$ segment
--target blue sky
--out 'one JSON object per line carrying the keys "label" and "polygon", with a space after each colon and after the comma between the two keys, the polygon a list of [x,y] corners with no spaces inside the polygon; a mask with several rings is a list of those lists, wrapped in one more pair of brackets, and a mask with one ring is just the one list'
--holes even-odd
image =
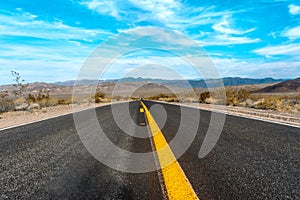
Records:
{"label": "blue sky", "polygon": [[[131,0],[127,1],[121,0],[112,1],[106,0],[28,0],[24,1],[14,0],[8,0],[0,3],[0,36],[1,40],[0,53],[0,84],[5,84],[13,82],[9,71],[15,70],[21,73],[24,79],[29,82],[38,81],[52,82],[75,79],[84,61],[97,46],[115,35],[132,29],[146,27],[157,27],[183,33],[203,47],[210,57],[223,77],[234,76],[258,78],[268,77],[281,78],[293,78],[300,77],[300,2],[291,0],[251,0],[247,1],[225,0]],[[161,55],[157,52],[150,55],[131,55],[117,62],[117,70],[112,70],[106,78],[118,78],[125,66],[152,65],[149,61],[156,57],[161,64],[164,59],[169,59],[168,65],[176,64],[181,71],[185,71],[186,65],[178,65],[179,61],[169,55]],[[198,78],[188,72],[186,78]],[[160,69],[156,64],[155,69]]]}

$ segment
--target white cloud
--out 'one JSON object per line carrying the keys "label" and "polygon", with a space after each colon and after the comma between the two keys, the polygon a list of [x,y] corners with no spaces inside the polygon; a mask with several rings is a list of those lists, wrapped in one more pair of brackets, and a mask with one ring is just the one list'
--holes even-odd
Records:
{"label": "white cloud", "polygon": [[261,40],[257,38],[253,39],[246,37],[239,37],[224,35],[215,35],[214,37],[207,39],[198,40],[198,42],[200,45],[207,46],[216,46],[233,45],[243,44],[256,43],[261,41]]}
{"label": "white cloud", "polygon": [[294,55],[296,56],[300,54],[300,44],[295,43],[293,44],[281,45],[275,46],[271,46],[258,49],[257,49],[252,52],[255,52],[257,54],[266,56],[279,55]]}
{"label": "white cloud", "polygon": [[292,40],[295,39],[296,39],[300,38],[300,26],[296,26],[298,27],[294,27],[289,29],[285,31],[281,34],[282,36],[287,37]]}
{"label": "white cloud", "polygon": [[214,7],[193,7],[189,5],[184,4],[180,1],[176,0],[146,0],[142,1],[138,0],[130,0],[130,2],[138,8],[145,11],[145,13],[140,14],[140,18],[137,22],[142,20],[155,21],[163,24],[167,27],[172,28],[179,30],[183,30],[186,28],[194,27],[198,25],[204,25],[211,24],[217,21],[221,17],[227,14],[231,14],[231,11],[220,11],[218,12],[214,11]]}
{"label": "white cloud", "polygon": [[159,20],[167,21],[174,18],[176,14],[174,11],[177,10],[182,7],[181,3],[177,1],[171,0],[146,0],[142,1],[138,0],[130,0],[131,4],[132,3],[137,7],[143,10],[145,10],[151,12],[155,18],[156,18]]}
{"label": "white cloud", "polygon": [[215,33],[205,34],[199,34],[200,38],[198,38],[200,44],[206,46],[232,45],[241,44],[255,43],[260,41],[260,39],[256,38],[250,38],[246,36],[244,36],[248,33],[252,32],[257,29],[256,28],[252,28],[244,30],[241,30],[236,28],[231,24],[235,24],[231,14],[223,16],[218,22],[216,22],[212,27],[212,29],[216,31]]}
{"label": "white cloud", "polygon": [[145,37],[150,36],[154,41],[165,45],[169,45],[173,46],[178,45],[186,47],[189,46],[193,46],[197,45],[197,43],[191,39],[188,38],[180,33],[176,31],[165,31],[165,30],[152,27],[139,27],[134,30],[134,34],[135,34],[141,37]]}
{"label": "white cloud", "polygon": [[300,13],[300,6],[297,6],[293,4],[291,4],[288,6],[290,14],[295,15],[299,15]]}
{"label": "white cloud", "polygon": [[[90,30],[83,28],[69,26],[60,21],[48,22],[50,21],[39,20],[39,16],[26,12],[21,9],[17,9],[17,13],[3,12],[0,15],[0,34],[3,38],[0,48],[0,71],[18,70],[23,75],[28,75],[30,78],[23,77],[28,81],[38,81],[37,77],[45,81],[52,81],[68,79],[74,79],[77,71],[85,59],[90,53],[96,44],[87,44],[82,41],[102,40],[106,39],[111,33],[104,30]],[[1,76],[1,84],[7,82],[11,82],[9,74],[9,78]],[[21,37],[28,37],[28,39],[24,38]]]}
{"label": "white cloud", "polygon": [[[136,24],[146,21],[158,25],[163,28],[169,28],[185,32],[189,28],[193,28],[202,25],[212,25],[212,28],[217,32],[207,32],[194,37],[195,38],[203,37],[200,42],[201,45],[217,45],[240,44],[252,43],[260,41],[259,39],[255,38],[254,39],[242,36],[255,30],[255,28],[253,28],[242,30],[232,27],[233,22],[232,15],[239,12],[243,12],[246,10],[229,11],[231,10],[219,11],[215,11],[215,7],[212,6],[208,7],[194,7],[178,0],[129,0],[129,2],[122,2],[122,7],[120,2],[115,0],[113,4],[108,3],[104,7],[103,4],[108,0],[90,0],[83,3],[88,6],[89,9],[97,11],[97,7],[99,7],[98,13],[103,14],[114,16],[117,20],[126,20],[130,27],[137,27]],[[189,45],[186,41],[170,40],[170,42],[181,44]],[[112,7],[109,9],[118,15],[106,12],[106,7]],[[129,21],[127,16],[131,16],[132,21]],[[136,11],[136,9],[141,10],[143,11]],[[129,9],[124,10],[124,9],[129,7]],[[209,34],[209,38],[204,38],[208,36]],[[121,33],[123,30],[119,30]]]}
{"label": "white cloud", "polygon": [[107,0],[94,0],[90,1],[87,1],[79,3],[86,6],[91,10],[93,10],[103,15],[108,15],[118,19],[120,18],[118,7],[116,5],[115,1]]}
{"label": "white cloud", "polygon": [[227,16],[223,18],[222,21],[216,24],[212,27],[215,31],[217,31],[221,33],[227,34],[238,35],[243,35],[247,33],[251,32],[255,30],[255,28],[253,28],[245,30],[241,30],[230,28],[230,24],[228,20],[229,17]]}
{"label": "white cloud", "polygon": [[83,29],[85,28],[75,27],[69,26],[60,21],[49,22],[41,20],[37,20],[38,16],[32,14],[27,12],[21,12],[10,15],[0,15],[0,22],[1,20],[0,29],[0,34],[8,36],[20,36],[41,38],[51,40],[55,40],[59,39],[64,40],[81,40],[85,38],[94,39],[104,39],[112,34],[105,30],[101,30],[97,29],[93,30]]}
{"label": "white cloud", "polygon": [[[129,26],[134,26],[140,22],[146,21],[157,24],[161,27],[173,28],[177,30],[184,30],[188,27],[194,27],[198,25],[205,25],[214,23],[218,21],[218,19],[226,15],[234,13],[234,11],[214,11],[214,7],[195,7],[185,4],[178,0],[129,0],[129,2],[124,1],[94,0],[86,0],[79,4],[84,5],[91,10],[103,15],[108,15],[114,17],[118,20],[125,20]],[[143,10],[138,12],[136,9]]]}
{"label": "white cloud", "polygon": [[300,62],[296,61],[285,61],[265,62],[258,59],[239,60],[235,59],[219,58],[212,58],[212,59],[223,78],[224,77],[232,77],[236,76],[241,77],[247,77],[264,78],[268,77],[279,78],[295,78],[300,77]]}
{"label": "white cloud", "polygon": [[82,62],[72,61],[67,61],[59,62],[48,60],[13,60],[13,66],[12,64],[12,60],[9,60],[0,58],[0,84],[8,84],[13,82],[10,72],[11,70],[17,71],[20,73],[26,82],[32,82],[39,81],[48,82],[52,82],[75,79],[77,74],[79,71]]}

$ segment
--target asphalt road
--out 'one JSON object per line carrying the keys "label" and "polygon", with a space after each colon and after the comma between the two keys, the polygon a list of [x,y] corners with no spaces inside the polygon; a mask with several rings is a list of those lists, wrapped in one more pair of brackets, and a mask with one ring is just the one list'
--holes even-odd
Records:
{"label": "asphalt road", "polygon": [[[72,114],[44,121],[6,130],[0,132],[0,199],[163,199],[163,193],[158,173],[154,172],[135,174],[117,171],[110,168],[95,159],[85,148],[77,134]],[[300,129],[271,123],[231,116],[227,116],[223,131],[217,145],[205,158],[199,159],[198,153],[209,124],[211,112],[189,108],[183,108],[190,112],[190,121],[194,121],[193,116],[200,112],[199,128],[195,139],[190,147],[178,160],[190,183],[200,199],[300,199]],[[149,138],[138,138],[127,135],[114,122],[110,105],[95,109],[101,126],[110,140],[121,148],[133,152],[152,152],[152,147]],[[180,107],[173,105],[159,104],[165,108],[168,117],[161,131],[169,142],[174,138],[180,123]],[[140,123],[139,102],[132,102],[129,109],[131,117],[136,123]],[[133,129],[134,135],[148,134],[148,129],[146,125],[137,130]],[[161,112],[154,110],[153,115],[155,119],[159,119]],[[154,102],[145,102],[148,107],[152,106]],[[121,159],[116,162],[124,163],[126,161]],[[132,165],[138,165],[143,163],[132,163]],[[124,116],[125,121],[129,116]]]}

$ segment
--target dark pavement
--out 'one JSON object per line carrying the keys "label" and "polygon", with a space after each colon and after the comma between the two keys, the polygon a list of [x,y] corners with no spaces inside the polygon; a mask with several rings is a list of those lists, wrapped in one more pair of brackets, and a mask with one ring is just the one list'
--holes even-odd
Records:
{"label": "dark pavement", "polygon": [[[163,197],[157,171],[148,173],[136,174],[121,172],[109,168],[98,161],[85,149],[76,132],[72,114],[7,130],[0,131],[0,199],[162,199]],[[188,150],[180,157],[178,161],[195,191],[200,199],[300,199],[300,129],[271,123],[231,116],[227,116],[223,131],[215,148],[203,160],[197,157],[208,127],[211,112],[188,108],[183,108],[188,110],[192,122],[196,112],[200,112],[199,127],[196,138]],[[125,134],[114,121],[110,106],[96,108],[99,123],[112,142],[121,148],[133,152],[152,152],[151,144],[149,138],[136,138]],[[177,132],[180,121],[180,107],[174,105],[160,104],[165,108],[168,117],[162,131],[168,141],[172,140]],[[136,123],[140,123],[139,102],[131,102],[130,107],[131,117]],[[152,112],[153,118],[159,118],[158,113]],[[145,102],[148,107],[152,106],[155,102]],[[148,132],[147,126],[143,126],[141,130]]]}

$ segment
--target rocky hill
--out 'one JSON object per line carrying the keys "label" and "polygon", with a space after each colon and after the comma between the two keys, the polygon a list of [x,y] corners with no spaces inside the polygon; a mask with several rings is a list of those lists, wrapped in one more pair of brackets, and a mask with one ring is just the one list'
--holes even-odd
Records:
{"label": "rocky hill", "polygon": [[298,79],[289,80],[270,86],[266,87],[256,91],[256,92],[263,93],[285,93],[300,92],[300,78],[296,78]]}
{"label": "rocky hill", "polygon": [[[156,83],[175,87],[180,88],[188,88],[192,86],[192,87],[197,88],[207,88],[208,83],[210,87],[215,87],[219,86],[219,81],[223,81],[224,85],[225,86],[248,85],[257,84],[276,83],[281,82],[286,80],[284,79],[278,79],[268,78],[258,79],[248,78],[232,77],[228,77],[222,78],[222,80],[218,79],[210,79],[202,80],[204,79],[186,80],[166,80],[162,79],[140,78],[142,77],[137,78],[129,77],[125,77],[127,78],[118,79],[114,79],[102,81],[99,81],[99,83],[108,82],[117,83],[115,82],[130,83],[136,83],[141,82]],[[81,80],[76,82],[77,85],[81,85],[94,84],[98,81],[96,80]],[[75,81],[76,80],[71,80],[69,81],[53,83],[63,86],[70,86],[74,85]]]}

